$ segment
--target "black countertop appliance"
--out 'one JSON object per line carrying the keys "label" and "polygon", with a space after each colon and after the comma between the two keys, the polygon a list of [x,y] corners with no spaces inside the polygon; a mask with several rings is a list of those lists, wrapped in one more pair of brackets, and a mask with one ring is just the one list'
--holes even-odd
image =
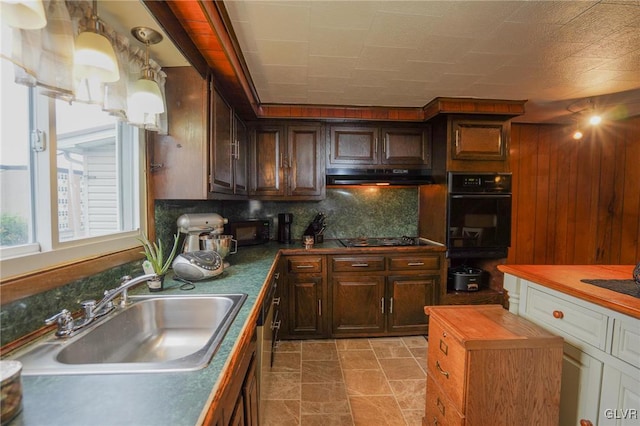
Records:
{"label": "black countertop appliance", "polygon": [[293,213],[279,213],[278,216],[278,242],[288,244],[292,243],[292,237],[291,228],[293,220]]}

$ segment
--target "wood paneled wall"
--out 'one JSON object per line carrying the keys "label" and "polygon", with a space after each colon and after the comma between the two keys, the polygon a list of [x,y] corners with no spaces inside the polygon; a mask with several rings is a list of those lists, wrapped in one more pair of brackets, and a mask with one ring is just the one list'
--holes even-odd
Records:
{"label": "wood paneled wall", "polygon": [[514,178],[512,244],[507,262],[511,264],[636,264],[640,258],[640,116],[622,121],[605,124],[586,132],[582,140],[576,141],[571,138],[572,127],[554,125],[512,124],[510,163]]}

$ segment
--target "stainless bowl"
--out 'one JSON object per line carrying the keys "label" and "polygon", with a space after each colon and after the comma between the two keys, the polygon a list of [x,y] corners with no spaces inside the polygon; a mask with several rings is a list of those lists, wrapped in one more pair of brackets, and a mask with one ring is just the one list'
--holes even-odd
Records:
{"label": "stainless bowl", "polygon": [[233,239],[233,235],[210,235],[203,241],[207,246],[206,250],[212,250],[217,252],[224,259],[228,255],[237,253],[237,240]]}

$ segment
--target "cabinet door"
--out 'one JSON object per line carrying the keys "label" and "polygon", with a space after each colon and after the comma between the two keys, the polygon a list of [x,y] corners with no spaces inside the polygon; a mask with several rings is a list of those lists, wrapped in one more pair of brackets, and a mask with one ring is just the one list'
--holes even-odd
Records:
{"label": "cabinet door", "polygon": [[564,346],[561,387],[560,410],[560,425],[574,426],[580,425],[582,420],[590,421],[593,425],[597,425],[599,409],[601,382],[603,363],[565,342]]}
{"label": "cabinet door", "polygon": [[330,151],[329,160],[332,165],[341,165],[345,166],[350,165],[374,165],[379,163],[379,159],[377,151],[378,135],[378,127],[337,126],[332,126],[330,132]]}
{"label": "cabinet door", "polygon": [[310,274],[290,274],[288,278],[288,313],[287,317],[288,335],[292,337],[323,337],[326,332],[325,308],[326,302],[325,298],[326,293],[322,276]]}
{"label": "cabinet door", "polygon": [[252,131],[250,160],[251,168],[250,174],[251,180],[250,191],[251,195],[264,196],[285,196],[284,173],[284,159],[285,151],[283,126],[259,126]]}
{"label": "cabinet door", "polygon": [[636,368],[631,368],[626,372],[621,371],[611,365],[605,365],[603,374],[599,424],[604,425],[628,426],[640,424],[640,371]]}
{"label": "cabinet door", "polygon": [[452,125],[452,136],[453,140],[452,147],[452,159],[456,160],[497,161],[506,160],[506,136],[505,123],[496,121],[470,120],[453,120]]}
{"label": "cabinet door", "polygon": [[388,326],[387,330],[391,332],[410,332],[418,334],[427,334],[428,330],[428,318],[424,311],[424,306],[430,306],[435,304],[435,299],[437,284],[439,277],[432,275],[426,275],[424,276],[392,276],[388,277],[389,293],[387,297],[389,301],[388,313]]}
{"label": "cabinet door", "polygon": [[244,407],[245,426],[259,426],[258,409],[258,379],[256,371],[256,358],[253,357],[246,376],[242,391]]}
{"label": "cabinet door", "polygon": [[[233,116],[231,108],[218,92],[214,90],[211,102],[212,102],[211,110],[212,116],[211,121],[212,125],[211,168],[211,191],[214,192],[232,194],[234,181],[233,176],[232,155],[233,151],[232,136],[232,130]],[[190,167],[186,163],[185,168]]]}
{"label": "cabinet door", "polygon": [[351,335],[379,333],[384,332],[386,303],[384,294],[385,280],[383,276],[369,276],[357,274],[333,275],[331,284],[332,294],[332,335]]}
{"label": "cabinet door", "polygon": [[382,128],[382,143],[381,164],[411,165],[430,166],[430,144],[427,130],[423,128]]}
{"label": "cabinet door", "polygon": [[247,166],[248,142],[248,134],[246,125],[236,116],[234,119],[235,138],[234,145],[234,171],[233,175],[234,181],[234,193],[238,195],[247,195],[248,191]]}
{"label": "cabinet door", "polygon": [[288,126],[286,163],[288,183],[287,196],[323,197],[325,191],[324,142],[322,138],[321,126],[317,125]]}
{"label": "cabinet door", "polygon": [[162,135],[152,132],[153,144],[149,147],[152,165],[151,182],[154,199],[207,199],[209,191],[209,142],[207,137],[208,91],[208,83],[191,67],[170,67],[165,70],[167,75],[166,98],[171,112],[167,115],[170,134]]}

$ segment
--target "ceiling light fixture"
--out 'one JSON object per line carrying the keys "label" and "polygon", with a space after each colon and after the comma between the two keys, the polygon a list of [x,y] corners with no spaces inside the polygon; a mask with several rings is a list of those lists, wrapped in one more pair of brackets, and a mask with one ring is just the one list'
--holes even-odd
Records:
{"label": "ceiling light fixture", "polygon": [[97,14],[97,0],[94,0],[90,25],[88,25],[86,30],[78,35],[75,41],[74,66],[74,70],[78,79],[96,79],[104,83],[109,83],[118,81],[120,77],[118,63],[114,49],[109,39],[102,34],[102,24]]}
{"label": "ceiling light fixture", "polygon": [[163,96],[159,87],[153,76],[153,72],[149,63],[149,46],[162,42],[163,36],[157,31],[147,27],[134,27],[131,31],[132,35],[139,41],[145,44],[146,48],[145,59],[145,63],[142,72],[142,77],[133,84],[131,96],[129,98],[129,108],[138,113],[145,112],[143,113],[158,114],[165,112]]}
{"label": "ceiling light fixture", "polygon": [[12,27],[29,30],[41,29],[46,26],[47,22],[43,5],[42,0],[0,0],[0,9],[3,21]]}
{"label": "ceiling light fixture", "polygon": [[602,121],[602,117],[599,115],[595,113],[594,114],[590,116],[589,121],[590,124],[595,126],[596,125],[600,124]]}

